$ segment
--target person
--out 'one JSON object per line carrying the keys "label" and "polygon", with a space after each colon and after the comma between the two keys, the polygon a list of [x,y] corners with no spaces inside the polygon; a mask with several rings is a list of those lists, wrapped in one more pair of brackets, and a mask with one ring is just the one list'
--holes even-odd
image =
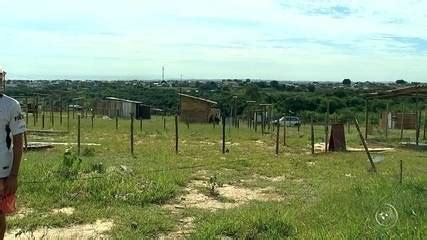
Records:
{"label": "person", "polygon": [[[4,94],[5,78],[6,73],[0,69],[0,205],[4,205],[4,200],[11,196],[15,199],[15,195],[18,185],[18,177],[21,160],[23,149],[23,136],[26,130],[25,121],[18,101]],[[0,239],[3,239],[6,229],[6,214],[9,214],[3,210],[0,213]]]}

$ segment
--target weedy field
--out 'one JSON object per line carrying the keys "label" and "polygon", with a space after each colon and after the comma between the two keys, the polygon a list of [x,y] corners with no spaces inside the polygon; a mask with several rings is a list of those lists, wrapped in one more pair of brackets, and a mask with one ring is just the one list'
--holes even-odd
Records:
{"label": "weedy field", "polygon": [[[81,125],[81,157],[76,156],[77,148],[73,145],[56,145],[51,149],[26,152],[22,163],[18,196],[18,214],[9,217],[9,230],[6,238],[13,239],[49,238],[90,239],[98,238],[127,239],[277,239],[425,239],[427,232],[427,155],[425,151],[398,147],[399,131],[390,131],[386,142],[383,132],[374,129],[368,141],[370,147],[391,147],[395,150],[372,154],[384,156],[384,161],[377,163],[378,173],[370,172],[366,152],[317,153],[313,156],[310,151],[310,126],[304,124],[298,133],[297,127],[287,128],[286,147],[281,136],[280,153],[275,155],[275,130],[263,135],[248,128],[242,123],[239,129],[226,127],[226,154],[221,153],[221,126],[179,123],[179,154],[175,154],[175,129],[173,117],[167,117],[165,130],[162,117],[143,121],[141,130],[139,121],[135,121],[135,137],[134,156],[130,152],[130,119],[121,119],[117,131],[114,119],[110,120],[97,116],[92,130],[90,118],[83,118]],[[76,119],[71,119],[70,132],[62,134],[28,134],[28,141],[75,143],[77,138]],[[350,133],[346,132],[348,146],[361,148],[361,143],[355,128],[351,126]],[[315,127],[315,142],[324,142],[324,128],[320,124]],[[46,120],[46,129],[67,130],[66,118],[61,126],[57,118],[53,129]],[[29,129],[41,129],[40,121],[36,127],[30,117]],[[400,173],[400,160],[403,160],[403,182],[399,183]],[[414,132],[405,132],[405,138],[414,138]],[[85,143],[96,143],[100,146],[86,146]]]}

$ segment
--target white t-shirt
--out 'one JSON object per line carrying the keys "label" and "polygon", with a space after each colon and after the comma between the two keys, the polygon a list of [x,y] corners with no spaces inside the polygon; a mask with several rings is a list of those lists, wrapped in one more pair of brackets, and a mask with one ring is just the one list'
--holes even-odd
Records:
{"label": "white t-shirt", "polygon": [[12,139],[14,135],[20,134],[26,132],[25,120],[20,107],[19,102],[12,98],[3,94],[4,95],[0,95],[0,178],[8,177],[10,173],[12,167],[13,159],[13,150]]}

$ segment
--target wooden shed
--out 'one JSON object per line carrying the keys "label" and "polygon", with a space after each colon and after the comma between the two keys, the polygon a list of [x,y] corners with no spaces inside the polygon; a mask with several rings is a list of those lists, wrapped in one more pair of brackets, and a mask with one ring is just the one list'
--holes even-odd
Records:
{"label": "wooden shed", "polygon": [[417,114],[415,113],[410,113],[392,112],[386,113],[388,112],[385,112],[381,113],[381,128],[385,128],[385,126],[388,122],[388,128],[391,129],[401,129],[402,124],[403,122],[403,129],[416,129],[416,120]]}
{"label": "wooden shed", "polygon": [[105,116],[114,117],[118,114],[119,117],[129,117],[132,113],[136,119],[151,119],[151,107],[141,102],[132,100],[124,99],[113,97],[107,97],[101,101],[97,103],[97,110],[98,114],[107,115]]}
{"label": "wooden shed", "polygon": [[206,99],[201,98],[185,94],[180,94],[180,117],[181,121],[195,122],[202,123],[207,123],[215,121],[218,122],[220,118],[220,112],[217,106],[217,102]]}

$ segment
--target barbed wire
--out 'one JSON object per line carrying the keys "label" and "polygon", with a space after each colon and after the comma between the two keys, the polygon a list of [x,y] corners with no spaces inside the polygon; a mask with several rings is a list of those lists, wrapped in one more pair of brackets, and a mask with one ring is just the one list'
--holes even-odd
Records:
{"label": "barbed wire", "polygon": [[[183,166],[175,168],[159,169],[148,169],[139,173],[140,174],[134,174],[133,177],[138,176],[142,176],[145,174],[161,172],[169,172],[183,170],[199,168],[204,167],[217,167],[225,165],[231,163],[242,162],[247,160],[241,159],[238,160],[228,161],[223,163],[215,164],[204,164],[187,166]],[[102,179],[108,177],[110,177],[110,175],[104,175],[102,176],[96,176],[83,178],[79,178],[61,179],[61,178],[45,180],[35,181],[30,181],[20,180],[19,182],[22,184],[38,184],[55,182],[80,181],[87,181],[95,179]]]}

